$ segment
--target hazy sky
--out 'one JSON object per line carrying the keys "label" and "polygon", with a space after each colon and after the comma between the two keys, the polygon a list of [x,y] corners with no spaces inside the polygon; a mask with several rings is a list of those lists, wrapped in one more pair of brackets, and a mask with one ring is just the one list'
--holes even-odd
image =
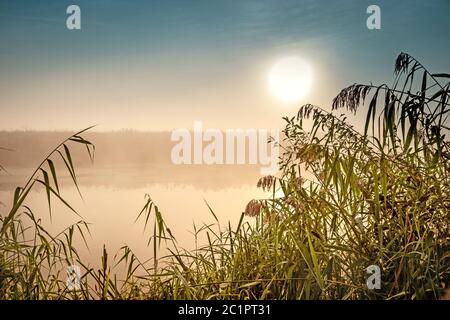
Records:
{"label": "hazy sky", "polygon": [[[63,0],[46,1],[0,0],[0,129],[78,129],[99,123],[99,130],[130,128],[145,130],[167,130],[179,127],[191,128],[194,120],[202,120],[208,127],[231,128],[270,128],[279,125],[281,116],[293,114],[302,103],[313,103],[328,108],[332,99],[340,89],[355,82],[391,82],[393,62],[399,51],[409,52],[435,72],[450,72],[450,32],[450,0],[371,1],[264,0],[172,0],[151,1]],[[273,98],[267,87],[267,71],[281,57],[297,55],[308,61],[313,70],[312,90],[298,103],[284,103]],[[369,30],[366,26],[366,9],[371,3],[381,6],[381,30]],[[75,3],[81,7],[81,30],[66,29],[66,7]]]}

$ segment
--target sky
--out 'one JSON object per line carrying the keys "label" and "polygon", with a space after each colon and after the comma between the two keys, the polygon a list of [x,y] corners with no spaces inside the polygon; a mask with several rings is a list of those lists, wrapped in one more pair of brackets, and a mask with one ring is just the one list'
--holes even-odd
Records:
{"label": "sky", "polygon": [[[154,1],[96,0],[46,1],[0,0],[0,130],[78,130],[97,123],[96,130],[104,131],[126,129],[153,131],[192,128],[194,120],[203,121],[205,126],[212,128],[270,128],[282,126],[282,116],[293,115],[301,104],[312,103],[329,110],[333,97],[343,88],[353,83],[392,83],[393,61],[401,51],[411,54],[434,72],[450,72],[450,32],[450,0],[357,1],[351,0],[166,0]],[[311,67],[313,76],[311,89],[299,102],[287,103],[273,97],[268,90],[267,74],[275,62],[287,56],[301,56]],[[81,9],[81,30],[68,30],[66,26],[66,7],[76,3]],[[369,30],[366,26],[367,6],[377,4],[381,10],[381,30]]]}

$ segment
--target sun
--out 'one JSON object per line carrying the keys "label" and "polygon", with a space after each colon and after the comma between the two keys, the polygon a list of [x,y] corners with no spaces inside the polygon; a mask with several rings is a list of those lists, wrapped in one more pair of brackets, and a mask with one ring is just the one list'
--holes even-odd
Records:
{"label": "sun", "polygon": [[290,103],[294,103],[300,101],[303,96],[309,91],[312,83],[312,70],[310,65],[305,61],[299,57],[295,56],[284,58],[276,62],[269,71],[268,78],[269,88],[272,95],[283,102]]}

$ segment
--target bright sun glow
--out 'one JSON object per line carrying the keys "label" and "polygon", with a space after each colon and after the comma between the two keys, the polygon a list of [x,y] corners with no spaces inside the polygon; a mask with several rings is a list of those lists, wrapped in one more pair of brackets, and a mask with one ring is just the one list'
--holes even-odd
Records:
{"label": "bright sun glow", "polygon": [[268,77],[270,90],[272,95],[284,102],[291,103],[298,102],[310,89],[312,81],[312,71],[310,66],[303,60],[298,57],[287,57],[277,62],[271,69]]}

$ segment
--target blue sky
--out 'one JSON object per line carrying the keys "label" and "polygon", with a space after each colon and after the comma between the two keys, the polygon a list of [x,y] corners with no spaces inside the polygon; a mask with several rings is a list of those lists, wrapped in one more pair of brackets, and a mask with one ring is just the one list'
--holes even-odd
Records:
{"label": "blue sky", "polygon": [[[98,122],[104,130],[126,128],[145,130],[166,130],[181,126],[190,126],[197,118],[217,127],[249,127],[278,125],[280,116],[294,113],[298,105],[284,105],[268,95],[264,83],[266,71],[278,58],[288,55],[298,55],[310,62],[315,72],[313,88],[301,103],[311,102],[327,108],[335,94],[342,88],[354,82],[391,82],[393,61],[401,50],[412,54],[434,71],[449,72],[450,35],[450,0],[377,1],[249,0],[93,1],[48,1],[0,0],[0,106],[2,113],[0,129],[77,129]],[[70,31],[65,27],[66,9],[72,3],[81,7],[82,30]],[[375,3],[381,7],[382,30],[367,30],[366,25],[366,7]]]}

